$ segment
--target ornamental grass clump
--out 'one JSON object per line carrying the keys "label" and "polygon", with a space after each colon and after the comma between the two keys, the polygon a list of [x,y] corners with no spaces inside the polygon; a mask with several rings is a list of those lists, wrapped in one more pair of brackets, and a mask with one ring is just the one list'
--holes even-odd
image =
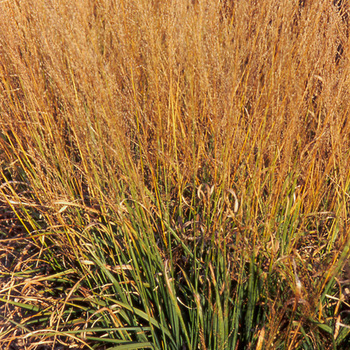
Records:
{"label": "ornamental grass clump", "polygon": [[0,324],[0,348],[47,349],[315,349],[346,348],[349,344],[349,230],[350,160],[349,149],[349,10],[345,1],[186,1],[109,1],[24,0],[19,2],[0,1],[0,231],[1,235]]}

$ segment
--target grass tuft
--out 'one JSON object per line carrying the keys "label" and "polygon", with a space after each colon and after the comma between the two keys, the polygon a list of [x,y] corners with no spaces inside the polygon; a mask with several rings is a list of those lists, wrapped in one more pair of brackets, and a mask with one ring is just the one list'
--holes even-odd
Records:
{"label": "grass tuft", "polygon": [[189,1],[110,0],[68,1],[0,1],[0,311],[0,347],[6,349],[142,349],[339,349],[349,347],[349,199],[350,191],[349,122],[349,9],[346,1]]}

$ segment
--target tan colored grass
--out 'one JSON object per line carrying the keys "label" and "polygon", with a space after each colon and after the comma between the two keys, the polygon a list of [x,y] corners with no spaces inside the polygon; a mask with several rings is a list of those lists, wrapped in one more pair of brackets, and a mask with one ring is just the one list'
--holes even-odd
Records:
{"label": "tan colored grass", "polygon": [[[66,229],[56,231],[67,259],[85,258],[75,249],[80,239],[69,231],[102,221],[111,225],[125,217],[124,195],[140,203],[150,216],[149,220],[166,244],[162,203],[170,203],[173,217],[168,220],[175,224],[182,209],[184,216],[191,210],[191,195],[206,184],[214,195],[202,200],[204,212],[211,216],[211,225],[203,227],[209,241],[214,232],[222,232],[221,215],[224,211],[246,236],[241,245],[248,247],[253,240],[257,250],[278,247],[267,253],[271,266],[279,270],[277,257],[284,248],[282,259],[300,248],[302,260],[310,256],[305,242],[310,239],[315,246],[319,240],[332,241],[326,252],[337,251],[329,266],[334,267],[348,239],[348,204],[350,174],[349,69],[349,16],[346,2],[273,0],[257,1],[122,0],[0,1],[0,155],[2,176],[1,197],[22,219],[28,230],[37,234],[41,229],[26,217],[24,209],[35,205],[49,227]],[[291,230],[293,238],[283,249],[279,246],[279,215],[300,217]],[[216,206],[209,206],[210,199],[225,193],[235,193],[234,210],[222,201]],[[21,189],[7,184],[13,180],[26,182]],[[266,335],[264,327],[259,336],[259,344]],[[226,231],[218,242],[225,237],[231,245]],[[56,203],[68,203],[64,209]],[[343,228],[332,231],[337,224]],[[322,258],[321,250],[315,261]]]}

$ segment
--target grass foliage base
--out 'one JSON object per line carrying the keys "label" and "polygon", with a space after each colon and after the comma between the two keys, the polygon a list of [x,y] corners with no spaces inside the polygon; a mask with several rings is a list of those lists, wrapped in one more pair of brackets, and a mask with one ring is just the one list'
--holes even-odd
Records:
{"label": "grass foliage base", "polygon": [[0,1],[0,232],[1,236],[0,307],[0,348],[53,349],[72,348],[93,349],[343,349],[349,346],[349,296],[348,287],[350,165],[349,78],[349,9],[346,1],[228,1],[69,0]]}

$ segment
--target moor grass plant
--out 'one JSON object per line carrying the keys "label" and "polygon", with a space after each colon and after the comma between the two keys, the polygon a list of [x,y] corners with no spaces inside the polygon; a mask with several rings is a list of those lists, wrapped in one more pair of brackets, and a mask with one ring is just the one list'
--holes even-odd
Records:
{"label": "moor grass plant", "polygon": [[349,9],[347,1],[247,0],[115,0],[6,0],[0,2],[0,343],[1,349],[344,349],[350,346],[349,286],[350,120]]}

